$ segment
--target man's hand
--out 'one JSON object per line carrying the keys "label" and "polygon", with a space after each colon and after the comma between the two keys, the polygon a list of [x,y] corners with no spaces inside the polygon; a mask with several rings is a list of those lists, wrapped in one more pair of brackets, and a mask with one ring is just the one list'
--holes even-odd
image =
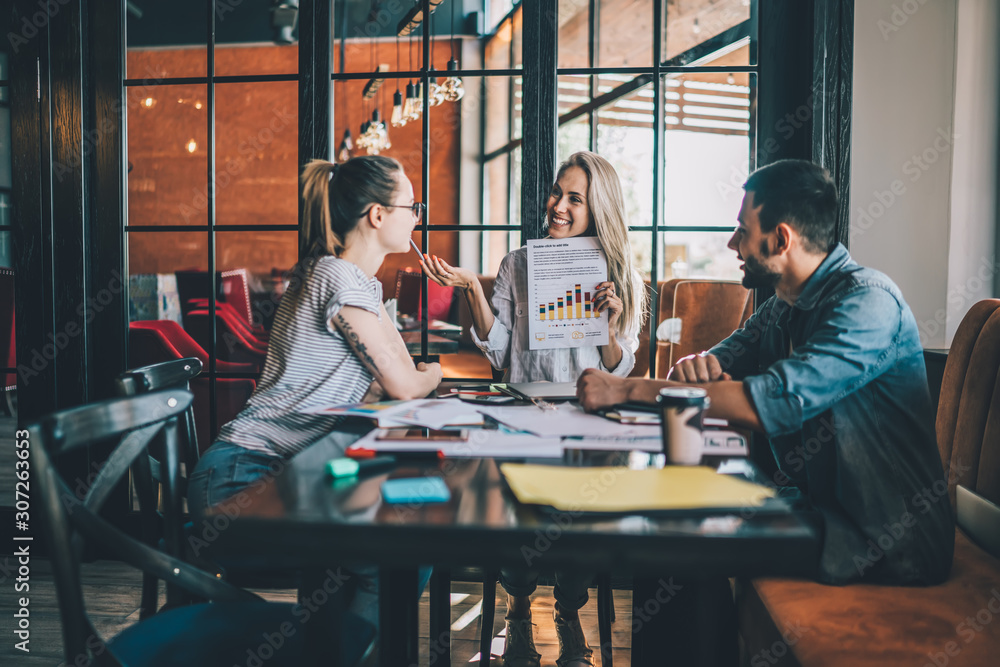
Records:
{"label": "man's hand", "polygon": [[628,379],[618,377],[606,372],[591,368],[587,368],[577,382],[577,397],[582,407],[589,412],[604,407],[626,402],[628,394]]}
{"label": "man's hand", "polygon": [[732,380],[731,376],[723,371],[717,357],[706,352],[684,357],[673,366],[667,376],[669,380],[685,383],[703,383],[724,380]]}

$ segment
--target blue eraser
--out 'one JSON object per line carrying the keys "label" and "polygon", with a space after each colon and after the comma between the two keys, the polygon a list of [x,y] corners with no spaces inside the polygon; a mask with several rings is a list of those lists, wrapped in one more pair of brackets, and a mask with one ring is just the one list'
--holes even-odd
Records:
{"label": "blue eraser", "polygon": [[403,478],[387,480],[381,484],[382,499],[388,504],[411,503],[440,503],[450,501],[450,492],[447,486],[440,477],[419,477],[415,478]]}

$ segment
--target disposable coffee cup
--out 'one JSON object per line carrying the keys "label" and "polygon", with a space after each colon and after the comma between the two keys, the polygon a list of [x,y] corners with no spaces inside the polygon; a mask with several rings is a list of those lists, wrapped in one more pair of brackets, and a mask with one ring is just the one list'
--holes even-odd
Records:
{"label": "disposable coffee cup", "polygon": [[702,417],[710,402],[705,389],[690,387],[671,387],[661,389],[657,401],[660,406],[663,444],[663,450],[669,463],[679,465],[698,465],[702,457],[704,437],[702,433]]}

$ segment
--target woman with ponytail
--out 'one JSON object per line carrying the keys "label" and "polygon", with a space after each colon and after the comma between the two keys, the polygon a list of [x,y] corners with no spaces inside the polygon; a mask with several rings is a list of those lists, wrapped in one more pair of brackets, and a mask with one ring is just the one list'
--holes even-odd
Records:
{"label": "woman with ponytail", "polygon": [[[549,238],[558,239],[582,236],[596,236],[607,257],[609,280],[594,286],[597,311],[609,314],[609,342],[606,346],[531,350],[528,331],[527,247],[514,250],[502,260],[495,283],[491,307],[474,272],[450,265],[436,256],[425,256],[421,267],[437,283],[462,289],[474,320],[473,340],[496,369],[506,369],[504,379],[513,382],[575,382],[586,368],[597,368],[625,378],[634,367],[639,333],[645,315],[646,299],[642,278],[631,264],[631,249],[621,184],[612,164],[597,154],[583,151],[573,154],[560,166],[546,205]],[[522,568],[503,568],[499,580],[507,593],[507,625],[504,664],[510,667],[537,667],[540,658],[533,644],[529,597],[537,585],[537,572]],[[559,667],[592,667],[592,655],[579,622],[578,610],[587,602],[591,575],[556,572],[554,617],[560,648]]]}
{"label": "woman with ponytail", "polygon": [[[381,283],[374,277],[388,253],[407,252],[413,230],[424,208],[414,200],[413,187],[398,161],[383,156],[362,156],[338,165],[314,159],[302,173],[303,218],[300,237],[300,259],[279,305],[270,335],[267,357],[258,386],[240,414],[221,429],[217,440],[203,455],[189,480],[189,505],[197,515],[283,469],[283,462],[324,438],[335,457],[364,431],[340,418],[313,412],[317,407],[360,402],[384,396],[395,399],[421,398],[435,389],[443,376],[438,363],[414,365],[405,345],[383,305]],[[375,624],[373,568],[358,568],[359,592],[351,608]]]}

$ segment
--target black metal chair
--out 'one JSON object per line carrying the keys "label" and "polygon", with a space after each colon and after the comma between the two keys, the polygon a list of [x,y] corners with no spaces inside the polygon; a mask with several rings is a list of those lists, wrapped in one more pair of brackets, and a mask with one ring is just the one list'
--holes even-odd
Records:
{"label": "black metal chair", "polygon": [[[132,468],[134,485],[139,498],[141,526],[144,541],[151,546],[162,547],[161,542],[166,535],[183,531],[183,526],[168,526],[164,531],[164,514],[158,511],[158,490],[162,487],[165,472],[163,462],[152,453],[147,457],[138,457]],[[191,357],[161,363],[126,371],[119,376],[116,381],[118,395],[123,397],[136,396],[162,390],[189,390],[191,380],[199,375],[203,366],[199,359]],[[200,458],[192,406],[179,416],[180,454],[179,460],[183,465],[183,472],[177,471],[177,492],[180,497],[186,497],[186,479]],[[157,612],[158,578],[144,571],[140,607],[140,619],[146,619]],[[188,601],[174,586],[168,584],[166,607],[171,608]],[[214,570],[205,563],[198,563],[203,569]],[[177,520],[181,521],[180,507],[178,502]],[[172,555],[183,557],[183,551]]]}
{"label": "black metal chair", "polygon": [[[178,509],[178,421],[194,400],[190,392],[172,390],[113,400],[54,413],[29,426],[31,459],[43,532],[49,546],[63,629],[65,659],[68,664],[170,666],[179,664],[188,667],[242,664],[253,654],[270,665],[303,665],[304,616],[293,613],[294,605],[269,603],[177,558],[180,536],[175,513]],[[88,542],[98,544],[128,564],[212,603],[181,606],[142,620],[107,641],[99,635],[86,614],[78,556]],[[102,506],[133,463],[146,457],[149,447],[158,448],[163,468],[163,492],[167,553],[128,536],[99,515]],[[122,438],[82,499],[78,496],[60,475],[52,461],[63,454],[118,437]],[[375,628],[356,616],[346,614],[340,637],[351,641],[340,641],[341,664],[357,665],[372,644]]]}

